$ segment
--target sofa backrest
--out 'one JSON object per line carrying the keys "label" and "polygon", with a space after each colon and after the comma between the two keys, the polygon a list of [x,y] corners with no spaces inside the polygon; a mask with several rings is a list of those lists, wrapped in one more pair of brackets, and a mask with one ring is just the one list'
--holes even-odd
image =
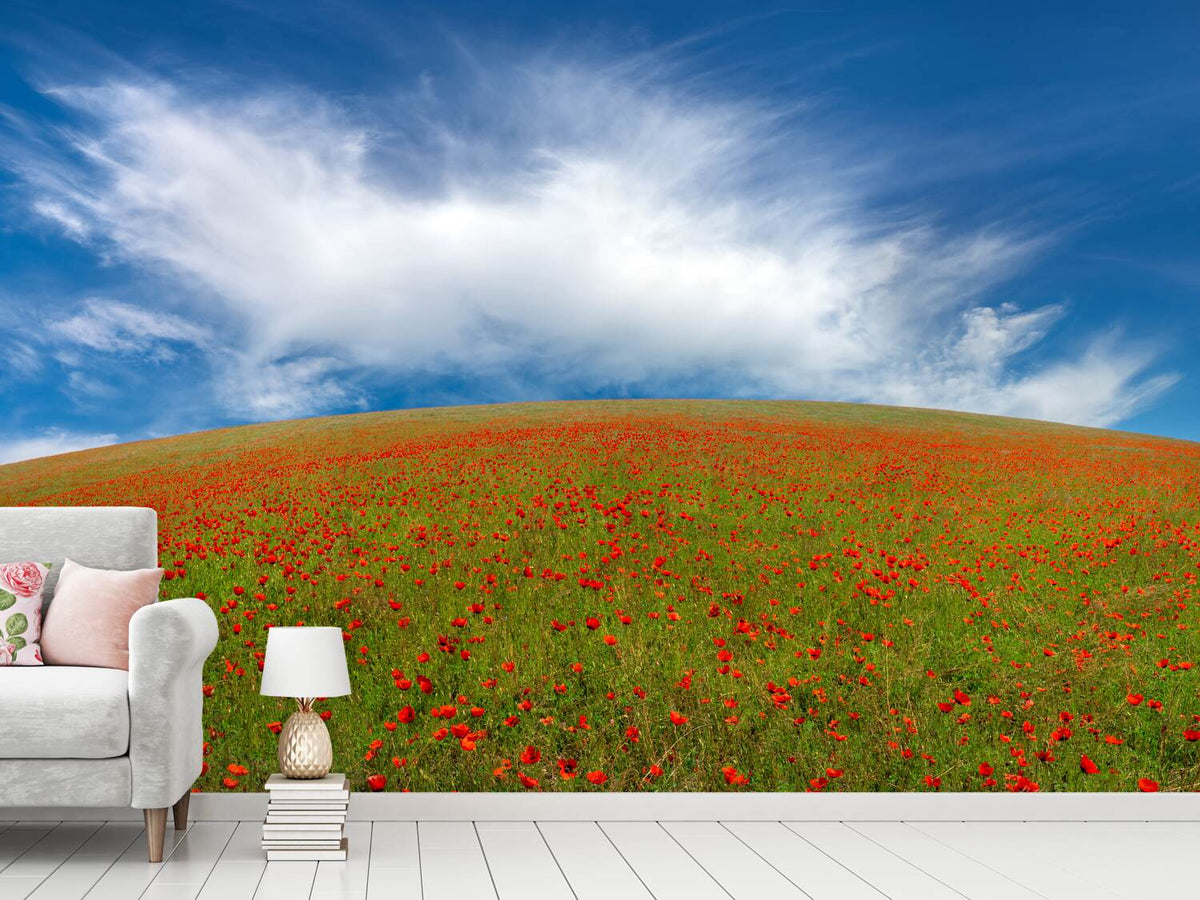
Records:
{"label": "sofa backrest", "polygon": [[81,564],[95,568],[125,570],[157,567],[157,515],[154,509],[133,507],[0,507],[0,562],[33,561],[52,564],[44,597],[47,601],[52,597],[64,559],[68,557]]}

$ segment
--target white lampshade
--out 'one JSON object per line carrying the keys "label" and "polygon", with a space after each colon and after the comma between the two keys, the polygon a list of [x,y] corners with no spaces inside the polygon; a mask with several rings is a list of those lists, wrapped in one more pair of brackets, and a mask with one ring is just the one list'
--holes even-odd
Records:
{"label": "white lampshade", "polygon": [[351,692],[341,629],[336,627],[273,627],[269,630],[260,690],[261,695],[301,698],[325,697],[346,695]]}

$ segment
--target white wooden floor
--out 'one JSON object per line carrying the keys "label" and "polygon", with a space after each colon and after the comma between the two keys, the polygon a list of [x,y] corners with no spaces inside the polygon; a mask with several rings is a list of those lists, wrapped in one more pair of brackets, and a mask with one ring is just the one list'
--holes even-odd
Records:
{"label": "white wooden floor", "polygon": [[1200,822],[983,823],[979,822],[422,822],[383,821],[348,823],[351,860],[342,863],[264,862],[259,846],[260,822],[196,822],[181,836],[167,828],[167,854],[162,864],[147,864],[141,826],[127,822],[0,823],[0,900],[162,900],[278,898],[282,900],[452,900],[573,898],[577,900],[750,900],[887,898],[1006,900],[1183,896],[1197,888],[1195,858],[1200,842]]}

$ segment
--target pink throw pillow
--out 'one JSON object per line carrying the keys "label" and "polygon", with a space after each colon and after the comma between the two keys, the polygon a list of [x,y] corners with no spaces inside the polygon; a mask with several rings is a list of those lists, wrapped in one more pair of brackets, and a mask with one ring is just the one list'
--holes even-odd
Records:
{"label": "pink throw pillow", "polygon": [[89,568],[68,559],[64,562],[53,598],[49,605],[42,633],[42,653],[47,664],[101,667],[127,670],[129,666],[128,632],[130,620],[137,610],[156,601],[163,572],[161,568],[126,571],[113,571]]}
{"label": "pink throw pillow", "polygon": [[44,584],[50,566],[35,562],[0,563],[0,665],[43,665],[39,644],[39,634],[41,627],[41,613]]}

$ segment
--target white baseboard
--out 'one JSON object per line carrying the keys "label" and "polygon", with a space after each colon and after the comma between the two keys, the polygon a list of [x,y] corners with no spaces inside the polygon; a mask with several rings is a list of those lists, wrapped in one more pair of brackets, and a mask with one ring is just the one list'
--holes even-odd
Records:
{"label": "white baseboard", "polygon": [[[538,793],[355,793],[350,804],[350,820],[408,821],[595,820],[655,821],[674,820],[897,821],[1200,821],[1200,793],[1048,793],[1026,794],[932,793],[642,793],[572,794]],[[198,794],[191,796],[190,818],[202,821],[257,821],[265,816],[266,794]],[[127,808],[29,807],[0,807],[0,820],[45,821],[108,821],[141,820],[141,811]]]}

